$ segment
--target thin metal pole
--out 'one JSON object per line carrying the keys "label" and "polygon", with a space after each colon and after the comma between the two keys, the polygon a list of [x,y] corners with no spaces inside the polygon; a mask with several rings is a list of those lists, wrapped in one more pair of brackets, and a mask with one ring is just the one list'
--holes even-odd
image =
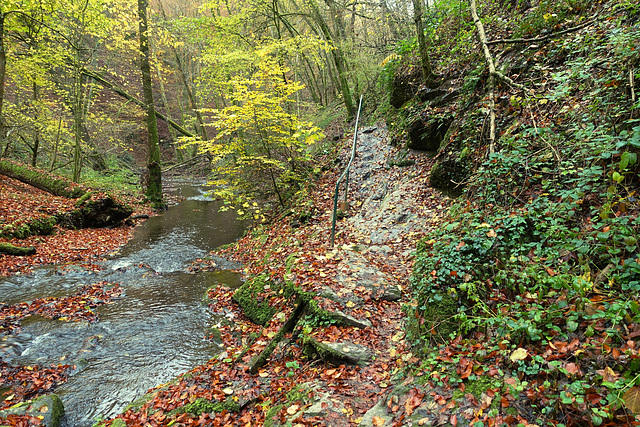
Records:
{"label": "thin metal pole", "polygon": [[331,247],[334,246],[336,227],[337,213],[339,186],[342,180],[346,177],[345,186],[345,191],[344,200],[347,201],[349,170],[352,163],[355,157],[356,151],[358,128],[363,96],[361,95],[360,97],[358,110],[356,118],[354,136],[352,147],[352,151],[350,159],[344,171],[336,183],[334,197],[334,203],[331,234]]}

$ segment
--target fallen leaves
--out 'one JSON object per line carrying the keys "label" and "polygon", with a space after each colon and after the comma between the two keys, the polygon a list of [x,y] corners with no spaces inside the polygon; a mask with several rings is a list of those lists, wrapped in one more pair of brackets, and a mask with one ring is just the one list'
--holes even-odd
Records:
{"label": "fallen leaves", "polygon": [[57,298],[53,297],[35,299],[28,303],[21,303],[10,305],[0,305],[0,333],[10,333],[19,327],[20,320],[31,315],[40,315],[44,317],[66,321],[72,320],[77,321],[82,320],[93,322],[97,320],[97,313],[93,310],[99,306],[107,303],[121,295],[122,290],[119,285],[106,282],[101,282],[95,284],[83,286],[72,295]]}

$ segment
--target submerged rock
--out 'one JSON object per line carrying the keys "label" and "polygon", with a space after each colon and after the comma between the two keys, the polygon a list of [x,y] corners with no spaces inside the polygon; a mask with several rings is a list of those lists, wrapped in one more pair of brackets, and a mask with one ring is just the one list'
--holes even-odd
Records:
{"label": "submerged rock", "polygon": [[0,425],[4,425],[2,419],[10,415],[25,415],[37,417],[41,419],[41,425],[47,427],[57,427],[61,425],[61,421],[65,413],[64,406],[59,396],[55,394],[41,396],[35,399],[20,403],[6,409],[0,411]]}

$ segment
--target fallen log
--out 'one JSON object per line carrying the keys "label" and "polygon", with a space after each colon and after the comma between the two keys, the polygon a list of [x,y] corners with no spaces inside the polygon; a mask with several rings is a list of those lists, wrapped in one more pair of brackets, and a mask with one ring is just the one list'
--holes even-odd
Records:
{"label": "fallen log", "polygon": [[89,228],[99,228],[115,226],[119,225],[122,221],[129,217],[133,212],[132,208],[114,200],[110,195],[106,195],[97,199],[91,199],[86,201],[75,210],[57,215],[58,223],[64,227],[72,229]]}
{"label": "fallen log", "polygon": [[298,297],[296,301],[296,307],[288,319],[269,343],[250,363],[249,372],[253,374],[257,373],[260,368],[265,365],[268,359],[275,349],[286,333],[293,331],[307,304],[303,297]]}
{"label": "fallen log", "polygon": [[22,182],[57,196],[76,199],[83,196],[87,191],[68,180],[58,177],[52,176],[43,171],[32,168],[18,163],[4,159],[0,161],[0,174],[16,179]]}
{"label": "fallen log", "polygon": [[36,247],[23,247],[15,246],[11,244],[7,243],[0,243],[0,254],[10,255],[15,256],[25,256],[32,255],[36,253]]}

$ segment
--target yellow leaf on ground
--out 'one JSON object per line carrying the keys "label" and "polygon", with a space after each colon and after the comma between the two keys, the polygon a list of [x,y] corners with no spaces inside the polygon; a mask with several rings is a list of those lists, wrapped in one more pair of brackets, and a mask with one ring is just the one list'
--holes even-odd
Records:
{"label": "yellow leaf on ground", "polygon": [[385,420],[383,418],[376,416],[374,416],[372,420],[372,424],[375,426],[382,426],[385,424]]}
{"label": "yellow leaf on ground", "polygon": [[640,413],[640,387],[635,386],[631,388],[624,394],[623,399],[627,407],[631,411],[636,414]]}
{"label": "yellow leaf on ground", "polygon": [[511,354],[510,359],[510,360],[514,362],[520,360],[525,360],[528,355],[528,353],[526,349],[522,348],[518,348]]}
{"label": "yellow leaf on ground", "polygon": [[295,404],[291,406],[287,409],[287,414],[292,415],[293,415],[298,411],[299,407],[300,406]]}

